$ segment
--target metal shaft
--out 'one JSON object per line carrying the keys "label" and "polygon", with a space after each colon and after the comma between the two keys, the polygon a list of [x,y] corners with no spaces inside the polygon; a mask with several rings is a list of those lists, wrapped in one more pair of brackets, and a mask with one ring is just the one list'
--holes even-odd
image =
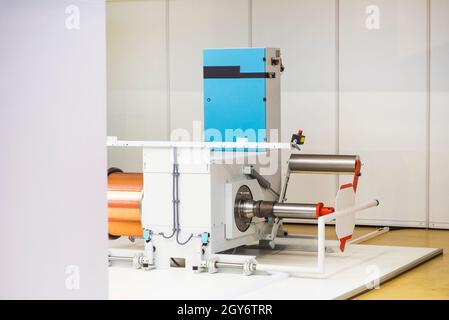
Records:
{"label": "metal shaft", "polygon": [[133,261],[133,257],[119,256],[110,256],[108,257],[110,261],[131,261],[131,262]]}
{"label": "metal shaft", "polygon": [[282,203],[271,201],[264,201],[242,200],[237,203],[237,214],[241,217],[251,218],[254,217],[272,217],[296,219],[316,219],[316,204],[290,203]]}
{"label": "metal shaft", "polygon": [[224,268],[239,269],[243,269],[243,265],[242,263],[238,263],[222,262],[216,262],[215,265],[218,268]]}
{"label": "metal shaft", "polygon": [[353,174],[355,171],[357,160],[359,160],[359,157],[355,155],[316,155],[298,154],[294,154],[290,156],[289,165],[289,170],[294,173],[307,172],[325,173],[334,174]]}
{"label": "metal shaft", "polygon": [[280,218],[299,219],[316,219],[316,204],[312,204],[290,203],[280,203],[276,202],[273,206],[273,215]]}

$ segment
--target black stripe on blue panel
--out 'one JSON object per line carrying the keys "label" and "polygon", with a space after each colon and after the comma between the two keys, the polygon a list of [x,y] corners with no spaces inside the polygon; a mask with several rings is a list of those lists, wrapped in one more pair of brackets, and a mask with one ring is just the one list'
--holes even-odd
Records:
{"label": "black stripe on blue panel", "polygon": [[205,66],[203,70],[203,79],[213,79],[246,78],[274,78],[275,74],[273,73],[260,72],[254,73],[241,73],[240,66]]}

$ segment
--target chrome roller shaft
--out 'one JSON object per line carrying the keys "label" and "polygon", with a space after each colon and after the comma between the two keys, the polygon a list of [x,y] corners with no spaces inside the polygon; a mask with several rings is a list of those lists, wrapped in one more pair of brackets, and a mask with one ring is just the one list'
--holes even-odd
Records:
{"label": "chrome roller shaft", "polygon": [[295,219],[316,219],[316,204],[287,203],[282,203],[271,201],[240,200],[237,204],[235,209],[237,215],[241,218],[245,218],[250,219],[254,217],[273,217]]}
{"label": "chrome roller shaft", "polygon": [[309,173],[313,172],[317,173],[340,174],[354,174],[359,157],[355,155],[322,155],[292,154],[288,163],[289,165],[289,170],[293,173]]}

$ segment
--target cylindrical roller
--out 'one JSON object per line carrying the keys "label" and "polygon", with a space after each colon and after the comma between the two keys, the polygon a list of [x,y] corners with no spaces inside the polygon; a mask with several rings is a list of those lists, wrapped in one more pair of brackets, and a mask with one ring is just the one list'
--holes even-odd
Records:
{"label": "cylindrical roller", "polygon": [[124,261],[128,262],[128,261],[132,262],[133,261],[133,257],[119,256],[109,256],[109,261]]}
{"label": "cylindrical roller", "polygon": [[296,154],[292,154],[289,161],[289,170],[294,173],[301,173],[299,172],[308,173],[313,172],[318,173],[341,174],[354,174],[359,157],[355,155],[318,155]]}
{"label": "cylindrical roller", "polygon": [[317,204],[312,204],[290,203],[275,203],[273,206],[273,215],[280,218],[299,219],[316,219],[317,217],[316,212],[317,208]]}
{"label": "cylindrical roller", "polygon": [[330,207],[326,207],[321,203],[314,204],[294,203],[282,203],[271,201],[255,201],[250,199],[248,200],[241,200],[236,203],[235,208],[235,217],[242,219],[249,219],[250,222],[253,217],[265,218],[272,217],[294,219],[316,219],[320,216],[334,212],[334,208]]}
{"label": "cylindrical roller", "polygon": [[222,262],[216,262],[215,265],[216,268],[224,268],[239,269],[243,269],[244,265],[242,263],[238,263]]}
{"label": "cylindrical roller", "polygon": [[107,196],[108,200],[108,232],[111,237],[125,236],[142,237],[141,212],[141,203],[143,188],[143,174],[139,173],[124,173],[119,170],[110,170],[108,173],[108,192]]}

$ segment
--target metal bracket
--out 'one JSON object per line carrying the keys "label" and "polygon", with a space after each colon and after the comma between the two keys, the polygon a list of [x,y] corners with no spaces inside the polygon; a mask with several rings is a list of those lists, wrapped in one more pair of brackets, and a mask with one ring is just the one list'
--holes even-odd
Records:
{"label": "metal bracket", "polygon": [[267,234],[262,241],[267,241],[271,249],[274,249],[275,247],[275,240],[278,234],[278,232],[282,225],[282,219],[276,218],[275,218],[271,232],[268,236]]}

